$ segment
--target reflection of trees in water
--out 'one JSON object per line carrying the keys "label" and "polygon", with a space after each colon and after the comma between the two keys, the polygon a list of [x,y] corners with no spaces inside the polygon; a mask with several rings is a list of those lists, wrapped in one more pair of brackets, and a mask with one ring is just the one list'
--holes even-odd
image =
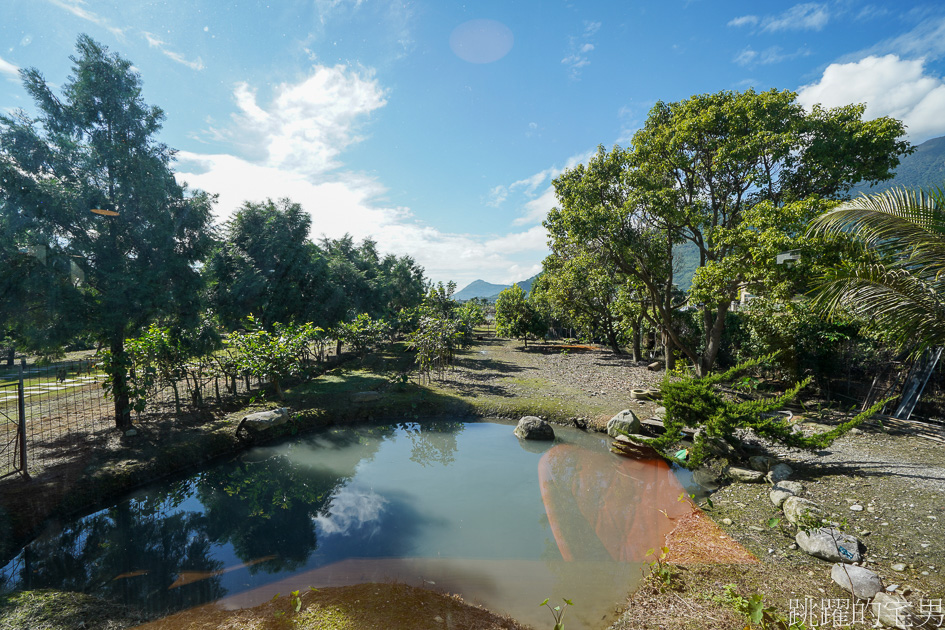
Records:
{"label": "reflection of trees in water", "polygon": [[[211,558],[206,519],[202,514],[176,511],[171,503],[147,497],[143,500],[130,500],[66,526],[57,535],[41,538],[30,545],[18,582],[22,588],[51,588],[90,592],[130,604],[150,612],[177,610],[220,598],[225,594],[219,578],[214,574],[223,568],[222,563]],[[197,582],[175,586],[181,573],[197,570],[210,576]]]}
{"label": "reflection of trees in water", "polygon": [[425,467],[436,463],[446,466],[454,462],[454,455],[457,449],[457,436],[465,427],[465,423],[457,421],[431,421],[420,424],[410,423],[399,426],[404,434],[412,443],[412,448],[410,460]]}
{"label": "reflection of trees in water", "polygon": [[[380,446],[380,437],[391,434],[392,428],[374,427],[368,435],[361,432],[333,432],[317,436],[321,445],[303,457],[294,456],[296,452],[310,447],[300,444],[267,459],[214,468],[202,474],[197,487],[197,496],[205,507],[210,538],[218,543],[229,542],[240,559],[249,565],[249,571],[271,573],[296,569],[304,565],[317,546],[314,518],[320,512],[327,512],[335,490],[354,476],[359,462],[372,457]],[[317,466],[320,452],[332,465],[323,467]]]}

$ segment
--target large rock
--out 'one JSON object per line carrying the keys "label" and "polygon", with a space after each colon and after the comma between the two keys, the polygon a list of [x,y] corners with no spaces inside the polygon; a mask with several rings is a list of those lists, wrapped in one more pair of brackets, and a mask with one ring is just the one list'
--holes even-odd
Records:
{"label": "large rock", "polygon": [[242,418],[239,426],[244,426],[252,430],[260,431],[284,424],[288,421],[290,416],[288,408],[282,407],[272,410],[250,414]]}
{"label": "large rock", "polygon": [[832,562],[852,563],[861,561],[860,543],[857,539],[834,528],[820,528],[809,531],[801,530],[796,535],[795,540],[800,548],[810,555]]}
{"label": "large rock", "polygon": [[784,480],[777,483],[773,486],[769,494],[770,501],[777,507],[781,508],[784,502],[790,497],[800,495],[804,490],[803,486],[800,482]]}
{"label": "large rock", "polygon": [[746,483],[753,483],[762,481],[764,478],[764,473],[759,471],[733,466],[729,466],[724,469],[724,473],[730,478],[736,481]]}
{"label": "large rock", "polygon": [[616,438],[619,435],[641,434],[641,423],[635,414],[629,409],[625,409],[614,416],[609,420],[606,426],[608,436]]}
{"label": "large rock", "polygon": [[757,455],[749,458],[749,466],[754,470],[767,473],[771,466],[775,464],[776,460],[770,457],[762,455]]}
{"label": "large rock", "polygon": [[793,473],[793,469],[788,465],[784,463],[775,463],[769,470],[766,478],[769,483],[777,484],[788,479]]}
{"label": "large rock", "polygon": [[719,476],[707,468],[699,468],[692,472],[693,481],[703,488],[710,491],[716,491],[719,487]]}
{"label": "large rock", "polygon": [[774,485],[775,489],[785,490],[792,493],[797,496],[800,496],[805,490],[804,486],[801,482],[784,480],[779,482]]}
{"label": "large rock", "polygon": [[857,566],[848,566],[837,562],[831,569],[831,577],[833,581],[846,590],[851,592],[858,599],[871,599],[878,593],[884,590],[882,581],[878,574],[868,569]]}
{"label": "large rock", "polygon": [[810,519],[821,519],[824,515],[822,508],[814,502],[795,496],[786,498],[781,507],[787,520],[791,523],[797,525],[799,524],[804,525],[803,521]]}
{"label": "large rock", "polygon": [[904,629],[918,627],[918,622],[924,621],[921,617],[915,618],[913,605],[900,595],[892,593],[878,592],[869,606],[873,615],[884,625],[888,627]]}
{"label": "large rock", "polygon": [[521,418],[513,432],[519,439],[534,440],[554,440],[555,435],[552,427],[548,422],[535,416],[526,416]]}

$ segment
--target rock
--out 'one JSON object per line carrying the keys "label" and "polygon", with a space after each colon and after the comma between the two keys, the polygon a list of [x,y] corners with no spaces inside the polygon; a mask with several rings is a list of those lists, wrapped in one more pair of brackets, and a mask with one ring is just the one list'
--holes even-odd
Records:
{"label": "rock", "polygon": [[893,571],[900,572],[904,572],[907,568],[905,564],[901,563],[897,563],[890,566]]}
{"label": "rock", "polygon": [[869,607],[873,615],[884,625],[888,627],[904,629],[915,627],[918,620],[913,618],[913,606],[903,597],[897,594],[880,592],[876,594]]}
{"label": "rock", "polygon": [[795,496],[795,494],[779,487],[780,486],[776,486],[769,492],[769,498],[776,508],[781,508],[787,498]]}
{"label": "rock", "polygon": [[273,410],[250,414],[242,418],[236,432],[239,432],[240,427],[245,426],[249,429],[259,431],[268,429],[272,427],[281,425],[285,423],[289,420],[289,408],[281,407]]}
{"label": "rock", "polygon": [[795,496],[786,498],[781,507],[784,512],[786,519],[791,523],[796,525],[808,518],[813,518],[815,519],[823,517],[823,510],[815,503],[806,499]]}
{"label": "rock", "polygon": [[613,437],[617,437],[617,435],[622,435],[639,434],[641,431],[641,424],[635,413],[628,409],[625,409],[614,416],[609,420],[606,426],[608,436]]}
{"label": "rock", "polygon": [[831,579],[836,583],[859,599],[871,599],[884,589],[882,581],[876,573],[868,569],[856,566],[847,566],[838,563],[833,565],[831,572]]}
{"label": "rock", "polygon": [[776,483],[773,487],[790,492],[799,497],[804,492],[805,488],[801,482],[784,480]]}
{"label": "rock", "polygon": [[859,549],[861,544],[855,537],[845,534],[834,528],[818,528],[809,532],[802,530],[797,533],[795,539],[800,548],[810,555],[832,562],[840,562],[847,563],[860,562],[862,558]]}
{"label": "rock", "polygon": [[131,428],[126,431],[125,430],[124,436],[127,437],[132,437],[137,436],[138,432],[135,428]]}
{"label": "rock", "polygon": [[767,472],[772,465],[777,461],[770,457],[761,455],[757,455],[749,458],[749,466],[754,470],[763,472]]}
{"label": "rock", "polygon": [[653,413],[657,418],[664,419],[666,415],[667,412],[665,407],[661,406],[655,409]]}
{"label": "rock", "polygon": [[793,473],[793,469],[788,465],[784,463],[776,463],[769,470],[766,478],[769,483],[777,484],[788,479]]}
{"label": "rock", "polygon": [[379,392],[373,391],[366,391],[364,392],[357,392],[350,394],[349,399],[353,403],[366,403],[375,402],[381,399],[383,395]]}
{"label": "rock", "polygon": [[658,371],[663,367],[663,363],[656,361],[658,362],[653,362],[649,364],[648,363],[647,369],[651,371]]}
{"label": "rock", "polygon": [[550,424],[546,421],[535,416],[526,416],[521,418],[513,432],[519,439],[534,440],[553,440],[555,436],[554,431]]}
{"label": "rock", "polygon": [[727,526],[731,526],[734,522],[729,518],[723,518],[721,521],[722,524]]}
{"label": "rock", "polygon": [[729,466],[724,469],[725,474],[733,480],[745,483],[761,482],[764,478],[764,473],[759,471],[732,466]]}
{"label": "rock", "polygon": [[705,446],[712,454],[722,458],[735,459],[736,455],[734,448],[724,440],[720,438],[705,436],[702,428],[698,428],[694,435],[694,439],[698,440],[701,435],[704,439]]}
{"label": "rock", "polygon": [[859,512],[864,510],[863,506],[858,504],[853,504],[855,505],[851,505],[849,509],[852,511]]}

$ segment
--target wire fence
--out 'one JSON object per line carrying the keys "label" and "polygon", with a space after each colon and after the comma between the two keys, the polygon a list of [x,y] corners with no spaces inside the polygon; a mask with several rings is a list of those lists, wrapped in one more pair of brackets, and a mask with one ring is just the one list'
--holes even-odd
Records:
{"label": "wire fence", "polygon": [[[106,376],[96,361],[92,359],[40,365],[19,364],[0,368],[0,478],[17,473],[36,474],[78,449],[95,448],[114,427],[114,400],[108,396],[103,386]],[[245,375],[224,374],[212,365],[189,365],[179,378],[165,382],[151,391],[145,411],[134,414],[134,420],[139,423],[170,414],[180,414],[214,405],[220,405],[256,392],[268,383]],[[27,457],[23,459],[24,445]]]}

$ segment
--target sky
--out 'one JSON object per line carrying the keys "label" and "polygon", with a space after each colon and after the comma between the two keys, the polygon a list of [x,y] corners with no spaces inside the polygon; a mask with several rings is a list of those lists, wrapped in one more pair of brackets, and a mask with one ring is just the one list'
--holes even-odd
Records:
{"label": "sky", "polygon": [[216,217],[222,223],[244,202],[289,197],[312,215],[312,236],[373,238],[382,252],[411,255],[434,281],[455,280],[460,288],[476,279],[506,284],[534,276],[548,252],[542,220],[555,203],[552,180],[564,170],[587,160],[598,146],[627,145],[654,104],[722,90],[792,89],[804,106],[866,103],[866,118],[888,115],[903,119],[913,144],[945,134],[945,2],[843,0],[823,2],[692,0],[542,1],[360,0],[3,0],[0,4],[0,110],[37,112],[20,83],[18,69],[37,67],[57,92],[69,77],[77,38],[82,32],[132,62],[142,77],[145,101],[167,114],[159,139],[178,151],[174,171],[188,186],[217,194]]}

